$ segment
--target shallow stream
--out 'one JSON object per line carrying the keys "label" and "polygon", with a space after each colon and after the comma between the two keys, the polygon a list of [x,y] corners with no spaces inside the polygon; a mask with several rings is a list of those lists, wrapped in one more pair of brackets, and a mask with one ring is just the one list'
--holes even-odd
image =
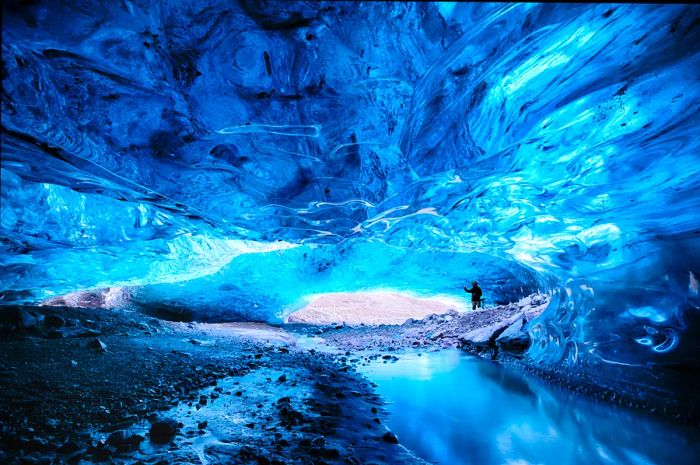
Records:
{"label": "shallow stream", "polygon": [[392,364],[379,359],[357,368],[378,385],[378,393],[387,401],[390,414],[387,426],[398,435],[400,443],[427,461],[448,465],[473,464],[485,465],[568,464],[700,464],[700,431],[668,423],[656,418],[588,400],[552,387],[536,379],[520,374],[494,363],[454,350],[418,354],[414,352],[403,354]]}

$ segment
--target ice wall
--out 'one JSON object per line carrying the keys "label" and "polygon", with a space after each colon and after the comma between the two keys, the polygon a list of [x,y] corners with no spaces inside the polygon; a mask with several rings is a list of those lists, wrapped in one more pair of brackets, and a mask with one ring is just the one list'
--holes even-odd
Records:
{"label": "ice wall", "polygon": [[542,320],[532,323],[532,361],[573,365],[690,366],[696,365],[700,242],[699,119],[700,9],[684,5],[342,3],[129,1],[77,2],[4,2],[2,35],[2,203],[0,255],[2,302],[33,302],[80,289],[119,286],[131,287],[134,302],[232,318],[277,319],[286,309],[313,293],[378,288],[459,295],[463,282],[479,278],[492,301],[509,300],[538,288],[554,293],[553,303]]}
{"label": "ice wall", "polygon": [[516,301],[520,297],[546,285],[534,271],[516,263],[484,254],[429,251],[422,252],[387,246],[380,242],[348,241],[335,246],[308,244],[284,251],[261,254],[247,254],[233,261],[216,273],[197,279],[181,282],[151,286],[141,286],[132,290],[132,300],[157,313],[183,320],[213,321],[261,319],[277,322],[306,304],[314,295],[331,292],[348,292],[383,289],[428,297],[457,295],[467,302],[470,297],[461,290],[469,276],[477,277],[485,291],[484,297],[489,304]]}

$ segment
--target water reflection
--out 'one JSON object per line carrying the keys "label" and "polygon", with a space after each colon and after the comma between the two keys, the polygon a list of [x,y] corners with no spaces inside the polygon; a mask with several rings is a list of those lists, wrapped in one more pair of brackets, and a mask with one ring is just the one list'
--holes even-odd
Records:
{"label": "water reflection", "polygon": [[469,464],[636,464],[700,464],[700,431],[669,424],[654,418],[586,400],[554,389],[533,378],[522,376],[493,363],[470,356],[458,351],[442,351],[419,355],[411,352],[392,365],[377,362],[361,369],[371,380],[377,383],[379,393],[390,402],[388,426],[398,435],[403,445],[413,450],[424,459],[450,465]]}

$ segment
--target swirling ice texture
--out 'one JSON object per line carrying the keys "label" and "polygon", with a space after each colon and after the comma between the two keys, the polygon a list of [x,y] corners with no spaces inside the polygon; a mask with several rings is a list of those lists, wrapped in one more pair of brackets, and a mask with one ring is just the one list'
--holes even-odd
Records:
{"label": "swirling ice texture", "polygon": [[531,361],[576,366],[688,366],[697,352],[700,201],[698,150],[700,43],[700,9],[682,5],[467,4],[231,2],[82,2],[3,2],[2,58],[2,236],[0,287],[5,302],[34,302],[75,290],[117,286],[132,287],[135,303],[187,309],[209,315],[276,320],[312,294],[383,287],[426,294],[458,294],[464,281],[478,277],[492,302],[513,300],[522,294],[547,287],[555,297],[543,318],[531,323]]}
{"label": "swirling ice texture", "polygon": [[186,319],[217,321],[259,319],[264,314],[276,322],[303,306],[317,294],[332,292],[347,292],[382,289],[403,292],[418,296],[449,296],[464,285],[464,275],[457,270],[471,270],[487,289],[484,296],[489,302],[505,303],[516,300],[522,295],[538,288],[540,284],[537,274],[526,267],[491,256],[476,253],[430,252],[417,252],[400,248],[388,247],[381,242],[347,241],[336,247],[308,244],[281,252],[244,255],[212,274],[188,281],[155,286],[141,286],[132,289],[132,299],[147,308]]}

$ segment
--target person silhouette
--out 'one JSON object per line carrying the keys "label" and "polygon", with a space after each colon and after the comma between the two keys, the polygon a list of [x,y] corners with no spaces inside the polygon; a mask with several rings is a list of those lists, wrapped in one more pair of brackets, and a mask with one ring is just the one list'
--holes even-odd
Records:
{"label": "person silhouette", "polygon": [[464,286],[464,291],[471,294],[472,310],[476,310],[477,307],[481,308],[481,301],[482,291],[477,282],[473,281],[471,290]]}

